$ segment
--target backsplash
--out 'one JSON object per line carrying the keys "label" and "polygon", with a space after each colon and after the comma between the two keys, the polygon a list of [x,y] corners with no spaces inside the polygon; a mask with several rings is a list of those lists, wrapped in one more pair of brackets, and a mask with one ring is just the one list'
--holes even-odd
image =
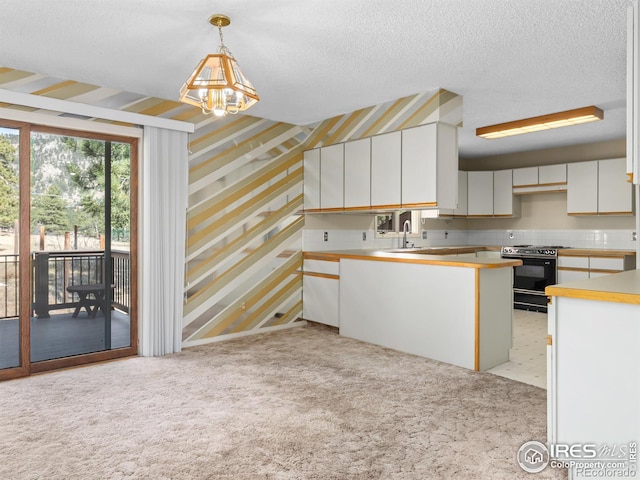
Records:
{"label": "backsplash", "polygon": [[[539,245],[557,245],[576,248],[599,248],[637,250],[637,241],[633,240],[634,230],[448,230],[427,230],[427,239],[410,235],[408,240],[416,246],[473,245],[501,246],[526,244]],[[374,230],[305,230],[303,232],[303,250],[308,251],[345,250],[358,249],[381,249],[400,248],[402,244],[402,237],[375,238]],[[325,242],[325,231],[327,238]]]}

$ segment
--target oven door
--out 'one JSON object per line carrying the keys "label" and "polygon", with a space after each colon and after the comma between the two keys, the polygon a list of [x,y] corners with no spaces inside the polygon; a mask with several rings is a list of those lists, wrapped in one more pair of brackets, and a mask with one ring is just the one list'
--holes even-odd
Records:
{"label": "oven door", "polygon": [[522,258],[523,265],[514,267],[514,289],[518,289],[532,291],[540,292],[544,293],[545,287],[556,283],[556,258]]}

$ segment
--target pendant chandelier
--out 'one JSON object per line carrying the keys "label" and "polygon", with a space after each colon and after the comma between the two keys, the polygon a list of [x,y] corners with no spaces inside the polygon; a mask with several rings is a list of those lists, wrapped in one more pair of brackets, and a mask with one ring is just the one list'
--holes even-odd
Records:
{"label": "pendant chandelier", "polygon": [[207,55],[197,66],[180,90],[180,101],[199,107],[204,114],[213,114],[219,117],[244,111],[259,101],[257,93],[250,81],[243,74],[236,60],[223,42],[222,28],[231,24],[230,18],[224,15],[214,14],[209,18],[209,22],[218,28],[220,39],[219,53]]}

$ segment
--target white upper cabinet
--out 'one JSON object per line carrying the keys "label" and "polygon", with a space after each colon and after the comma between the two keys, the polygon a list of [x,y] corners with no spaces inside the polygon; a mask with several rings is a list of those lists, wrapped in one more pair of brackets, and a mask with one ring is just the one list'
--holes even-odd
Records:
{"label": "white upper cabinet", "polygon": [[523,194],[559,191],[565,191],[567,179],[566,164],[559,164],[555,165],[549,165],[534,167],[519,168],[513,170],[513,193],[519,195]]}
{"label": "white upper cabinet", "polygon": [[468,171],[468,216],[493,216],[493,203],[494,199],[493,190],[493,184],[494,178],[493,171]]}
{"label": "white upper cabinet", "polygon": [[501,170],[493,172],[494,177],[493,182],[493,216],[514,216],[514,207],[513,184],[512,180],[513,174],[513,170]]}
{"label": "white upper cabinet", "polygon": [[320,153],[320,207],[324,210],[333,210],[337,209],[342,210],[344,206],[344,144],[337,144],[321,148]]}
{"label": "white upper cabinet", "polygon": [[433,123],[400,131],[396,131],[325,147],[304,152],[304,182],[305,210],[311,212],[325,211],[332,212],[347,210],[377,210],[438,208],[454,210],[458,202],[458,164],[457,127],[445,124]]}
{"label": "white upper cabinet", "polygon": [[567,180],[568,184],[567,197],[567,213],[577,215],[594,215],[598,214],[613,215],[629,215],[633,213],[633,204],[632,185],[627,182],[626,169],[626,158],[570,163],[567,167]]}
{"label": "white upper cabinet", "polygon": [[458,198],[457,207],[453,211],[453,216],[467,216],[468,212],[468,172],[464,171],[458,171]]}
{"label": "white upper cabinet", "polygon": [[627,215],[633,213],[633,205],[632,184],[627,182],[626,167],[626,158],[603,160],[598,161],[598,213],[603,214],[614,214]]}
{"label": "white upper cabinet", "polygon": [[399,130],[389,133],[378,135],[371,138],[371,206],[374,208],[400,208],[401,204],[401,138],[402,134]]}
{"label": "white upper cabinet", "polygon": [[578,162],[568,164],[567,189],[567,212],[570,214],[598,214],[598,161],[589,161],[587,162]]}
{"label": "white upper cabinet", "polygon": [[454,209],[457,203],[458,173],[457,128],[449,125],[433,123],[412,128],[402,131],[402,160],[401,193],[402,207],[407,208],[439,208]]}
{"label": "white upper cabinet", "polygon": [[320,209],[320,148],[304,151],[303,163],[304,179],[303,183],[304,195],[304,210],[316,210]]}
{"label": "white upper cabinet", "polygon": [[344,148],[344,205],[345,209],[357,208],[362,209],[369,209],[371,198],[371,138],[365,138],[345,143]]}
{"label": "white upper cabinet", "polygon": [[539,174],[538,167],[529,167],[525,168],[518,168],[513,170],[513,187],[524,186],[537,186],[539,182]]}
{"label": "white upper cabinet", "polygon": [[555,165],[546,165],[538,167],[538,177],[539,185],[563,185],[567,183],[567,164],[557,164]]}

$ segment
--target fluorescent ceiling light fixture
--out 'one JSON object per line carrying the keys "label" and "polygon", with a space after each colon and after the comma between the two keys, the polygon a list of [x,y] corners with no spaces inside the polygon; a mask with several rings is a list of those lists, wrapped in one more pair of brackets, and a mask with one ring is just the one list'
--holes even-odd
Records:
{"label": "fluorescent ceiling light fixture", "polygon": [[234,114],[247,109],[259,101],[256,90],[242,72],[236,60],[223,42],[222,28],[229,25],[231,21],[229,17],[219,14],[214,14],[209,18],[209,22],[218,28],[220,39],[219,53],[207,55],[197,66],[180,90],[180,101],[199,107],[204,114],[213,114],[220,117],[230,114]]}
{"label": "fluorescent ceiling light fixture", "polygon": [[515,135],[528,133],[555,128],[569,126],[603,119],[603,111],[595,106],[590,106],[581,108],[509,122],[478,128],[476,130],[476,135],[488,139],[492,139]]}

